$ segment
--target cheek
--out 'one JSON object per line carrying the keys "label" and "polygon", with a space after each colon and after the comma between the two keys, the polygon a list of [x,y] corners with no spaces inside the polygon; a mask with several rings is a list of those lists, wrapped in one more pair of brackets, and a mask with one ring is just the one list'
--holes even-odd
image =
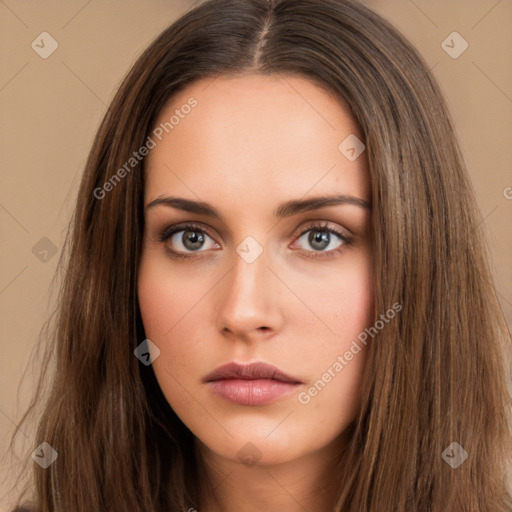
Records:
{"label": "cheek", "polygon": [[373,319],[373,309],[374,301],[373,296],[374,290],[371,265],[369,259],[362,259],[354,263],[353,269],[348,269],[340,278],[337,282],[336,290],[332,290],[332,296],[336,298],[331,304],[331,313],[334,318],[334,324],[338,332],[343,333],[343,339],[356,337]]}
{"label": "cheek", "polygon": [[173,340],[182,339],[185,333],[191,327],[187,323],[196,311],[200,295],[199,291],[192,291],[190,287],[184,286],[183,280],[173,272],[155,255],[142,260],[139,270],[138,289],[138,295],[141,315],[146,337],[156,344],[160,350],[160,356],[153,362],[153,367],[158,378],[164,368],[168,367],[168,361],[183,361],[180,353],[186,349],[187,344],[173,342]]}
{"label": "cheek", "polygon": [[149,338],[162,339],[177,320],[180,311],[180,305],[183,301],[178,300],[176,290],[161,276],[150,268],[143,270],[139,278],[138,288],[138,292],[141,314],[146,335]]}
{"label": "cheek", "polygon": [[309,286],[309,299],[315,306],[316,316],[322,320],[323,324],[316,319],[309,325],[310,339],[316,329],[320,329],[315,339],[315,349],[311,351],[311,346],[303,346],[302,353],[307,354],[307,363],[311,370],[308,386],[298,397],[300,403],[306,406],[309,411],[314,411],[314,421],[323,421],[331,425],[332,431],[325,434],[334,434],[335,430],[345,426],[355,415],[360,399],[360,393],[370,337],[366,336],[365,329],[372,325],[374,318],[374,312],[372,260],[369,253],[358,253],[345,260],[343,267],[331,273],[330,278],[321,277],[322,287],[312,294]]}
{"label": "cheek", "polygon": [[182,327],[190,314],[194,314],[204,292],[200,287],[188,286],[189,280],[180,269],[173,266],[155,250],[147,249],[143,256],[139,267],[138,286],[138,296],[141,314],[146,335],[150,340],[152,336],[157,340],[163,341],[171,338],[174,333]]}
{"label": "cheek", "polygon": [[186,397],[183,392],[183,385],[187,388],[192,384],[195,386],[203,371],[206,339],[199,334],[198,319],[205,316],[204,288],[187,286],[190,281],[184,273],[175,270],[157,254],[148,251],[147,257],[143,257],[139,267],[138,288],[139,305],[145,334],[161,351],[152,364],[156,377],[165,396],[173,406],[182,402]]}
{"label": "cheek", "polygon": [[176,280],[172,287],[167,277],[163,279],[162,272],[157,271],[159,265],[156,258],[143,260],[139,269],[138,290],[139,305],[146,338],[152,341],[160,350],[159,356],[153,360],[152,367],[160,387],[169,404],[179,403],[181,399],[177,383],[181,380],[176,374],[176,369],[168,363],[178,361],[182,362],[187,359],[180,352],[184,345],[177,343],[171,345],[167,340],[171,339],[180,325],[179,320],[185,313],[183,309],[183,297],[176,293]]}
{"label": "cheek", "polygon": [[302,287],[297,290],[307,301],[316,317],[313,321],[324,335],[319,337],[322,344],[324,354],[332,354],[333,350],[341,350],[348,344],[373,321],[374,309],[374,291],[372,261],[368,252],[361,251],[348,256],[340,267],[319,273],[314,280],[319,284],[313,287],[311,278],[301,278]]}

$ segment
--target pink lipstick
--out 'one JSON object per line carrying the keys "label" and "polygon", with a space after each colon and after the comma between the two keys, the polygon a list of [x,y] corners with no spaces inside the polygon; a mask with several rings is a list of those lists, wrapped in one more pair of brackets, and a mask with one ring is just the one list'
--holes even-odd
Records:
{"label": "pink lipstick", "polygon": [[233,403],[249,406],[263,405],[272,402],[293,392],[302,384],[301,380],[288,375],[272,365],[262,362],[258,362],[247,364],[232,362],[221,366],[208,374],[204,380],[210,387],[213,393]]}

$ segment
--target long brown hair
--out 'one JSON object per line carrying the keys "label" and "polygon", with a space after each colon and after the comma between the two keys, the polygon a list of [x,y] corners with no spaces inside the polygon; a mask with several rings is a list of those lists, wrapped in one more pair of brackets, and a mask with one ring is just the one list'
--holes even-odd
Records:
{"label": "long brown hair", "polygon": [[[142,365],[132,352],[145,337],[137,300],[137,272],[143,233],[144,160],[103,196],[96,193],[145,142],[163,105],[180,90],[199,78],[248,73],[304,76],[334,93],[349,106],[364,135],[371,182],[375,299],[375,318],[397,301],[404,308],[369,347],[360,412],[351,427],[352,435],[340,465],[339,498],[335,511],[376,512],[511,512],[512,502],[506,479],[512,444],[502,347],[510,349],[510,337],[494,291],[476,204],[444,100],[425,63],[409,43],[381,17],[352,0],[209,0],[195,7],[163,32],[138,59],[119,89],[102,122],[88,158],[60,267],[64,270],[56,318],[47,346],[55,368],[43,368],[41,380],[52,379],[37,432],[36,444],[46,441],[59,453],[57,461],[44,470],[34,463],[35,500],[40,511],[179,511],[200,508],[198,486],[201,469],[194,452],[194,438],[166,402],[150,366]],[[443,453],[456,441],[467,452],[468,458],[456,469],[446,462]],[[36,396],[29,412],[42,397]]]}

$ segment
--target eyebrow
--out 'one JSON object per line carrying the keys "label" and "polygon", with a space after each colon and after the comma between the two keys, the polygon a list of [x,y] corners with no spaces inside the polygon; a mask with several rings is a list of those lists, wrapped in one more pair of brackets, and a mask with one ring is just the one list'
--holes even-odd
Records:
{"label": "eyebrow", "polygon": [[[280,218],[290,217],[305,212],[319,209],[331,206],[343,205],[347,204],[357,206],[366,210],[371,210],[370,203],[362,199],[350,195],[342,194],[337,195],[323,196],[318,196],[303,200],[290,200],[283,203],[274,211],[274,216]],[[199,215],[203,215],[223,220],[223,217],[218,210],[208,203],[204,202],[169,196],[160,196],[146,205],[147,210],[159,205],[163,205]]]}

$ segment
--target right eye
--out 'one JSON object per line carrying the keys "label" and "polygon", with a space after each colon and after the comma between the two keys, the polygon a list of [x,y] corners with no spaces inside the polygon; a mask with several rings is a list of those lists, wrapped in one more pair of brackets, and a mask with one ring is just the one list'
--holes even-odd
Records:
{"label": "right eye", "polygon": [[206,232],[202,226],[195,224],[179,224],[165,228],[158,238],[160,242],[165,243],[170,252],[177,257],[186,257],[198,252],[204,252],[205,243],[210,239],[210,247],[205,247],[208,249],[221,248]]}

